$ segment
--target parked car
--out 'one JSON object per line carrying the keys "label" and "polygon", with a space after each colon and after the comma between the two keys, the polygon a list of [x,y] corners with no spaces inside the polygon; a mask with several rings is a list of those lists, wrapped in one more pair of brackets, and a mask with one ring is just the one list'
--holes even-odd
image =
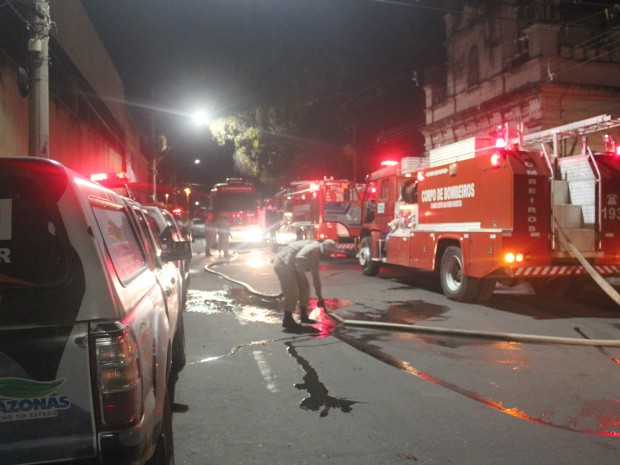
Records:
{"label": "parked car", "polygon": [[54,463],[158,465],[174,464],[171,403],[169,395],[169,382],[185,356],[177,352],[181,313],[172,306],[180,300],[179,290],[167,281],[172,275],[167,264],[192,257],[187,242],[174,243],[168,250],[159,252],[140,205],[90,181],[56,162],[41,158],[0,158],[0,448],[3,465]]}
{"label": "parked car", "polygon": [[204,220],[201,218],[195,218],[192,220],[191,233],[193,239],[204,239],[206,236],[206,226]]}
{"label": "parked car", "polygon": [[[155,206],[145,206],[151,228],[155,232],[162,250],[166,250],[172,246],[172,242],[178,242],[187,240],[173,216],[168,210]],[[186,302],[190,281],[190,265],[191,259],[175,262],[181,274],[183,302],[182,308]]]}

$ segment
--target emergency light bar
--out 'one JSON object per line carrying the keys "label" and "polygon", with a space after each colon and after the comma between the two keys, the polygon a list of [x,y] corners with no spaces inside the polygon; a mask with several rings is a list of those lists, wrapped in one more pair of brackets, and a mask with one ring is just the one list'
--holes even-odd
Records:
{"label": "emergency light bar", "polygon": [[123,172],[119,172],[115,173],[98,173],[90,175],[90,180],[98,183],[103,185],[107,187],[121,187],[126,185],[130,181],[127,173]]}

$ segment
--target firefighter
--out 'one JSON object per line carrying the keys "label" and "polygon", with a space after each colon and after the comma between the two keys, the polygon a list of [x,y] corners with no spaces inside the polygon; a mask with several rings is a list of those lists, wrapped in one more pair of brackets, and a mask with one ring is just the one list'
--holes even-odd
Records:
{"label": "firefighter", "polygon": [[231,227],[226,214],[220,214],[215,222],[215,228],[217,235],[217,246],[219,250],[219,257],[229,258],[229,241],[232,236],[231,231]]}
{"label": "firefighter", "polygon": [[274,270],[279,280],[283,296],[284,315],[282,325],[287,330],[299,331],[303,327],[293,319],[293,313],[298,302],[299,303],[301,323],[313,323],[308,317],[309,293],[309,283],[305,272],[310,271],[317,300],[317,307],[325,307],[323,298],[319,273],[320,255],[336,250],[336,243],[329,239],[322,242],[311,240],[297,241],[281,250],[276,256],[274,263]]}

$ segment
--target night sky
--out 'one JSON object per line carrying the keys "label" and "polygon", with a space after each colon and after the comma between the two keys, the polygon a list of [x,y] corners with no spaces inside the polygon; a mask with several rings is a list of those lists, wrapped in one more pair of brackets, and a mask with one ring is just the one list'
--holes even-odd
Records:
{"label": "night sky", "polygon": [[[342,147],[355,136],[362,162],[372,162],[384,151],[405,149],[375,142],[384,132],[404,123],[422,118],[425,94],[412,77],[427,66],[441,63],[443,30],[441,2],[427,0],[83,0],[84,5],[126,85],[127,99],[138,108],[155,105],[159,129],[177,149],[180,166],[189,167],[195,158],[201,158],[200,170],[193,169],[193,182],[213,183],[233,174],[230,148],[218,148],[207,134],[189,128],[188,116],[197,109],[205,109],[212,117],[220,117],[247,110],[259,104],[280,105],[298,105],[304,113],[303,122],[290,137],[301,144],[338,176],[348,177],[349,162],[341,160]],[[317,164],[315,158],[308,168]]]}

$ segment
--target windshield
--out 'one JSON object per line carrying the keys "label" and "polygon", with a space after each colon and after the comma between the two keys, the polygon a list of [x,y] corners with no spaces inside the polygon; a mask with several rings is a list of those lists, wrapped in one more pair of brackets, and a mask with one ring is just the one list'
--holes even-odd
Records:
{"label": "windshield", "polygon": [[213,210],[217,212],[221,212],[225,211],[228,212],[252,210],[257,210],[257,202],[258,196],[254,193],[249,194],[247,193],[219,193],[214,195],[213,202]]}

